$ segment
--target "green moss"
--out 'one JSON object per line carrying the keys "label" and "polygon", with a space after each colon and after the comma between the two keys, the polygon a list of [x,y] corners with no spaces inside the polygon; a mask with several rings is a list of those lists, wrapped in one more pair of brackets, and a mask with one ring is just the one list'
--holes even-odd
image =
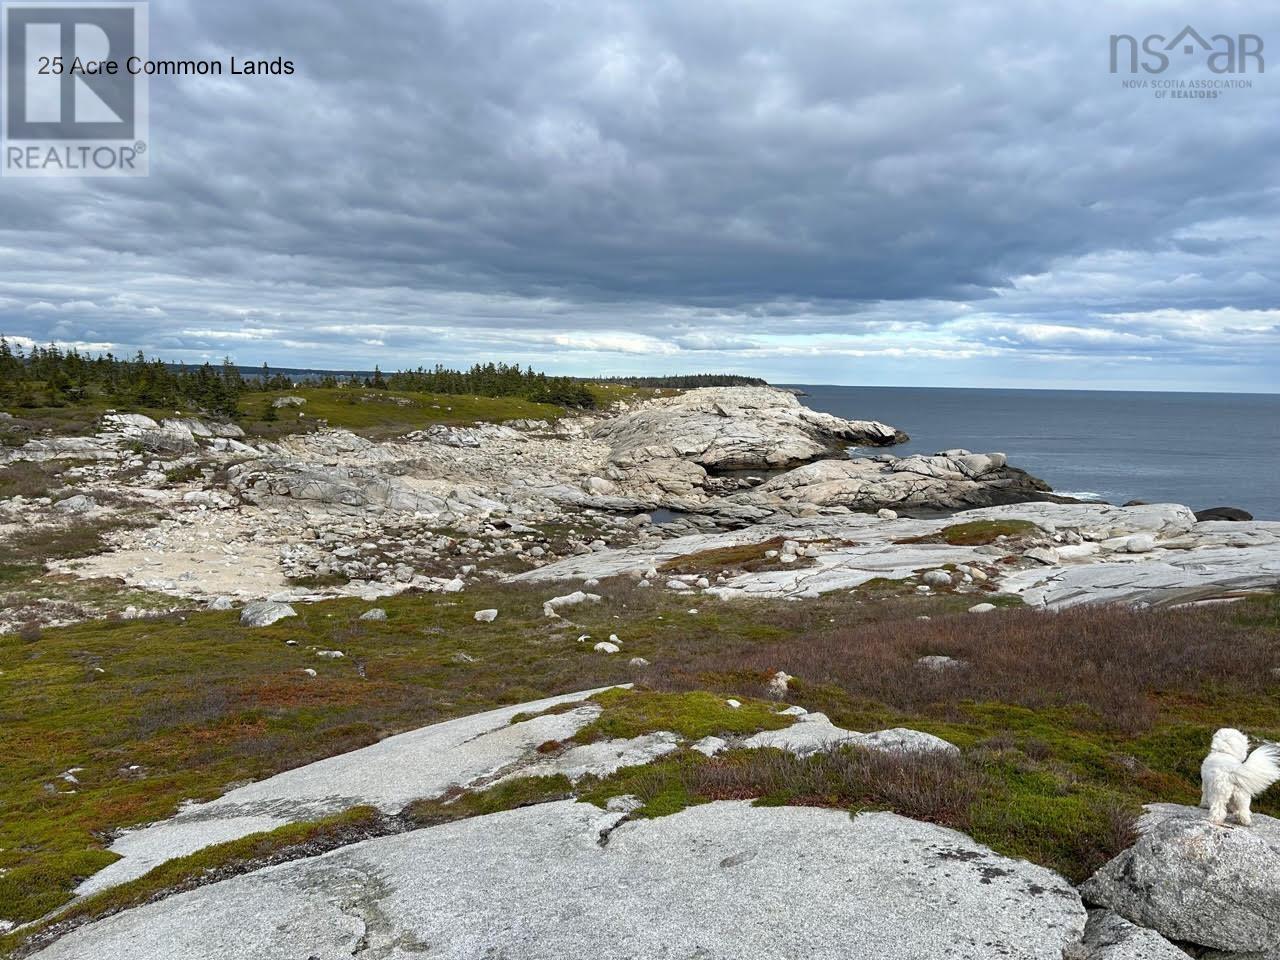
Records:
{"label": "green moss", "polygon": [[556,800],[568,799],[573,796],[572,784],[566,776],[521,778],[503,783],[483,791],[460,791],[439,799],[414,801],[404,812],[405,818],[416,827],[432,826],[461,819],[492,814]]}
{"label": "green moss", "polygon": [[[565,415],[565,408],[509,397],[501,398],[345,388],[304,387],[281,393],[252,393],[241,396],[240,406],[244,413],[242,424],[248,432],[259,435],[276,436],[313,429],[322,422],[376,439],[389,438],[438,424],[459,425],[520,419],[555,420]],[[284,395],[303,397],[307,402],[301,407],[287,407],[277,412],[277,421],[266,420],[266,411],[273,401]]]}
{"label": "green moss", "polygon": [[894,579],[882,577],[873,577],[854,588],[854,592],[870,599],[891,598],[905,597],[916,593],[915,584],[905,579]]}
{"label": "green moss", "polygon": [[707,802],[705,798],[699,797],[691,786],[695,770],[709,761],[700,754],[683,749],[642,767],[624,768],[605,778],[587,777],[578,784],[577,793],[580,800],[603,807],[614,797],[635,796],[642,806],[631,815],[636,818],[648,818],[665,816],[677,813],[691,805]]}
{"label": "green moss", "polygon": [[795,718],[778,714],[773,704],[743,699],[739,708],[728,706],[725,698],[705,692],[673,693],[619,689],[612,689],[591,698],[603,706],[600,716],[579,730],[573,739],[582,744],[604,739],[628,739],[659,731],[668,731],[690,740],[716,735],[747,735],[758,731],[780,729],[791,725]]}
{"label": "green moss", "polygon": [[987,545],[995,542],[1001,537],[1014,538],[1032,535],[1039,529],[1033,522],[1022,520],[983,520],[966,522],[948,526],[934,534],[902,541],[906,543],[945,543],[958,546],[974,546]]}

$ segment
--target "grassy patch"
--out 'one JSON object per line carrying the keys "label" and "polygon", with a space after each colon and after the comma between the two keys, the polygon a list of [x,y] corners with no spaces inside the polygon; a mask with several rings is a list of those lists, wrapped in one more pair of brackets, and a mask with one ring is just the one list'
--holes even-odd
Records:
{"label": "grassy patch", "polygon": [[607,739],[628,739],[659,731],[669,731],[693,741],[712,735],[746,735],[762,730],[780,729],[791,725],[795,718],[777,714],[774,704],[752,700],[742,701],[737,709],[727,704],[726,698],[705,692],[665,693],[639,690],[611,689],[593,697],[603,708],[599,717],[578,731],[573,739],[580,744]]}
{"label": "grassy patch", "polygon": [[[673,607],[681,600],[619,584],[603,602],[576,611],[572,628],[543,616],[542,603],[563,588],[519,585],[475,587],[458,596],[405,595],[378,601],[389,613],[388,621],[358,621],[369,604],[355,599],[296,606],[300,615],[261,630],[242,627],[235,613],[202,612],[143,620],[104,620],[44,631],[37,642],[25,643],[15,635],[0,637],[0,860],[0,916],[13,921],[32,920],[65,901],[73,885],[110,862],[101,839],[117,829],[170,816],[184,799],[212,799],[233,783],[253,779],[375,742],[388,734],[498,706],[635,679],[625,657],[604,657],[576,640],[579,633],[621,633],[627,654],[650,657],[783,637],[746,606],[707,601],[699,618]],[[490,606],[502,610],[496,624],[476,623],[473,612]],[[339,661],[317,658],[316,649],[340,649],[347,655]],[[61,776],[77,767],[75,786]]]}
{"label": "grassy patch", "polygon": [[107,517],[84,519],[78,517],[56,526],[33,526],[3,542],[7,564],[41,566],[47,558],[74,559],[104,552],[107,548],[106,538],[112,532],[142,524],[137,518]]}
{"label": "grassy patch", "polygon": [[341,573],[335,572],[326,574],[314,574],[305,576],[289,578],[288,582],[292,586],[314,589],[321,589],[334,586],[340,586],[349,582],[351,578]]}
{"label": "grassy patch", "polygon": [[[82,579],[74,575],[46,573],[37,563],[21,564],[0,564],[0,627],[12,629],[13,624],[49,622],[64,620],[78,621],[121,614],[131,607],[143,611],[162,611],[171,609],[175,603],[174,598],[141,590],[122,587],[118,581],[109,579]],[[0,634],[0,645],[7,641]]]}
{"label": "grassy patch", "polygon": [[[1280,681],[1269,671],[1280,664],[1280,602],[1273,597],[1202,609],[1143,611],[1090,607],[1053,614],[1021,609],[969,617],[972,596],[906,596],[869,601],[855,591],[805,602],[699,599],[697,616],[687,612],[688,600],[620,578],[601,583],[602,602],[573,609],[573,623],[544,618],[541,603],[574,585],[485,585],[458,595],[404,595],[379,601],[389,620],[357,622],[369,604],[353,599],[297,607],[299,615],[264,629],[243,628],[233,613],[206,612],[141,621],[101,621],[45,631],[36,641],[0,640],[0,916],[29,921],[66,901],[70,887],[111,860],[102,840],[116,829],[169,816],[184,799],[211,799],[238,783],[375,742],[388,734],[506,704],[638,679],[652,692],[605,696],[605,712],[590,736],[626,736],[667,728],[692,738],[785,722],[758,700],[775,670],[795,675],[788,699],[857,731],[905,725],[945,737],[963,749],[964,805],[929,770],[893,774],[942,811],[964,807],[963,818],[910,806],[911,797],[868,793],[876,778],[855,766],[758,766],[764,759],[704,758],[683,751],[647,768],[578,787],[585,798],[636,792],[649,815],[744,791],[774,802],[877,806],[960,826],[1003,852],[1024,855],[1077,877],[1123,837],[1124,813],[1143,801],[1196,802],[1196,770],[1213,728],[1235,724],[1260,737],[1280,738]],[[561,795],[560,782],[473,801],[457,798],[447,814],[423,809],[425,819]],[[915,661],[929,654],[947,654],[970,664],[959,670],[925,671]],[[620,636],[623,656],[603,656],[577,636]],[[501,610],[494,624],[475,623],[473,613],[488,606]],[[1256,808],[1279,814],[1276,798],[1264,793]],[[320,660],[316,649],[343,649],[342,660]],[[637,655],[653,663],[639,674],[626,662]],[[739,712],[722,703],[725,696],[744,701]],[[76,785],[61,777],[75,767]]]}
{"label": "grassy patch", "polygon": [[[783,563],[780,556],[785,540],[781,536],[762,542],[717,548],[672,558],[659,566],[660,571],[677,575],[715,573],[723,571],[738,573],[771,571],[812,565],[812,559],[799,557],[791,563]],[[779,555],[771,558],[765,555],[770,551],[777,551]]]}
{"label": "grassy patch", "polygon": [[100,427],[100,418],[109,410],[125,413],[139,413],[158,421],[176,416],[201,418],[207,416],[196,409],[157,408],[125,404],[113,404],[95,397],[62,406],[30,408],[11,406],[4,411],[13,414],[13,420],[0,420],[0,443],[7,446],[19,446],[31,439],[46,436],[84,436],[96,433]]}
{"label": "grassy patch", "polygon": [[602,409],[609,409],[616,404],[621,403],[633,404],[649,400],[676,396],[685,391],[676,388],[637,387],[623,384],[587,383],[587,387],[594,397],[598,406]]}
{"label": "grassy patch", "polygon": [[0,499],[21,496],[29,499],[49,497],[74,483],[69,479],[63,479],[67,470],[78,465],[75,461],[64,461],[49,462],[19,461],[0,468]]}
{"label": "grassy patch", "polygon": [[522,778],[506,782],[482,791],[457,790],[438,799],[416,801],[407,807],[402,815],[413,826],[423,827],[520,808],[550,801],[568,799],[574,795],[573,786],[566,776]]}
{"label": "grassy patch", "polygon": [[611,777],[583,783],[582,798],[602,805],[611,797],[630,793],[643,801],[642,816],[667,815],[698,801],[755,799],[762,805],[797,805],[890,810],[918,819],[966,829],[970,826],[969,812],[989,786],[989,778],[980,762],[952,755],[878,752],[842,747],[801,758],[779,750],[734,750],[710,759],[689,751],[667,757],[645,768],[620,771]]}
{"label": "grassy patch", "polygon": [[[466,425],[478,422],[499,422],[516,419],[555,420],[565,415],[565,408],[509,397],[498,398],[347,388],[312,388],[305,387],[280,393],[251,393],[241,397],[240,406],[244,414],[241,423],[248,433],[260,436],[276,436],[307,431],[322,425],[347,429],[372,439],[386,439],[439,424]],[[307,401],[302,407],[286,407],[276,411],[275,420],[268,418],[267,409],[278,398],[284,395],[301,397]]]}
{"label": "grassy patch", "polygon": [[696,804],[720,800],[755,800],[756,804],[834,807],[856,812],[882,810],[964,831],[999,852],[1044,864],[1079,882],[1134,841],[1133,823],[1141,808],[1137,799],[1089,784],[1070,786],[1046,767],[1014,751],[994,752],[983,748],[960,755],[879,752],[843,747],[800,758],[778,750],[734,750],[710,759],[686,750],[646,766],[622,770],[607,778],[583,780],[578,786],[579,798],[603,806],[615,796],[634,795],[642,804],[633,817],[666,816]]}
{"label": "grassy patch", "polygon": [[956,546],[978,546],[991,544],[1002,538],[1016,538],[1034,535],[1040,530],[1033,522],[1022,520],[982,520],[961,523],[948,526],[933,534],[901,541],[901,543],[944,543]]}

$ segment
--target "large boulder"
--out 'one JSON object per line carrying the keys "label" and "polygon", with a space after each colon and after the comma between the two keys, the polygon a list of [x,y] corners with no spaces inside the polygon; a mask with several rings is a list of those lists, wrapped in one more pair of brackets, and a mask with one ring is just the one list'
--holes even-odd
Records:
{"label": "large boulder", "polygon": [[611,444],[610,461],[621,468],[652,466],[654,461],[685,460],[712,471],[720,470],[780,468],[828,455],[850,445],[886,446],[907,440],[905,434],[876,421],[850,421],[804,408],[793,394],[771,388],[733,387],[696,389],[674,397],[649,402],[630,413],[603,421],[592,431],[595,437]]}
{"label": "large boulder", "polygon": [[1171,804],[1154,804],[1138,824],[1142,835],[1137,843],[1104,866],[1080,888],[1085,900],[1107,907],[1129,921],[1154,930],[1169,939],[1232,952],[1280,951],[1280,821],[1256,814],[1251,828],[1218,826],[1209,822],[1205,810]]}
{"label": "large boulder", "polygon": [[280,602],[266,601],[261,601],[248,604],[242,611],[240,621],[242,625],[253,627],[266,627],[283,619],[296,616],[296,611],[288,604]]}
{"label": "large boulder", "polygon": [[956,831],[886,813],[850,814],[830,809],[759,807],[737,800],[696,806],[670,816],[622,822],[625,814],[564,800],[367,841],[199,888],[80,928],[38,955],[46,960],[92,957],[98,960],[278,960],[319,957],[548,958],[696,957],[707,960],[749,957],[902,960],[1014,957],[1024,960],[1057,960],[1082,934],[1087,914],[1069,883],[1047,869],[1001,856]]}
{"label": "large boulder", "polygon": [[1254,520],[1253,515],[1247,511],[1237,508],[1224,506],[1200,510],[1195,512],[1195,517],[1198,522],[1215,521],[1246,522]]}

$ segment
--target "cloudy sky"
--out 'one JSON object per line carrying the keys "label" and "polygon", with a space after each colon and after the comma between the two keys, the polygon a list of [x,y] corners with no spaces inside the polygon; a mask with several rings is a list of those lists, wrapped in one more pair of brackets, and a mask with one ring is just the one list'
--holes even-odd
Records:
{"label": "cloudy sky", "polygon": [[[239,363],[338,368],[511,360],[573,375],[739,370],[780,382],[1280,391],[1280,8],[1250,3],[958,3],[899,0],[387,0],[153,0],[150,50],[154,58],[289,57],[296,76],[154,79],[151,83],[151,177],[137,180],[0,180],[0,331],[12,337],[194,361],[231,355]],[[1110,33],[1173,35],[1188,23],[1204,34],[1261,34],[1277,69],[1211,101],[1160,99],[1108,72]],[[1175,54],[1164,79],[1210,78],[1200,57]]]}

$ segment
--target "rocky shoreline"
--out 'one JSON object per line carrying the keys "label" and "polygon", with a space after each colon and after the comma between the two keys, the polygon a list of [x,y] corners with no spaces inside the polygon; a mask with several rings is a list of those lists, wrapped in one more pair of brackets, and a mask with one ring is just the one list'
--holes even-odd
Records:
{"label": "rocky shoreline", "polygon": [[[706,388],[603,415],[469,427],[436,427],[382,443],[336,429],[254,444],[233,425],[110,414],[95,437],[38,440],[0,454],[3,463],[75,461],[63,476],[74,485],[49,497],[0,500],[0,537],[26,529],[97,523],[117,524],[105,537],[110,549],[83,558],[47,557],[51,573],[105,580],[181,601],[307,601],[334,595],[374,599],[407,590],[457,592],[475,578],[590,579],[627,572],[654,579],[657,567],[676,556],[781,538],[812,544],[817,555],[791,570],[736,576],[708,569],[709,587],[721,596],[810,596],[888,576],[910,586],[928,568],[959,564],[980,572],[982,592],[997,589],[1049,606],[1094,600],[1167,601],[1270,585],[1280,579],[1280,523],[1199,521],[1183,506],[1060,504],[1047,484],[1007,463],[1003,454],[948,450],[933,456],[862,453],[862,448],[892,446],[906,435],[877,421],[848,421],[807,410],[791,393],[764,388]],[[931,543],[956,523],[985,520],[1028,524],[1016,536],[965,546]],[[29,622],[68,622],[55,607],[7,610],[0,631]],[[954,577],[956,589],[978,589],[970,571]],[[669,511],[669,521],[655,525],[648,511]]]}

